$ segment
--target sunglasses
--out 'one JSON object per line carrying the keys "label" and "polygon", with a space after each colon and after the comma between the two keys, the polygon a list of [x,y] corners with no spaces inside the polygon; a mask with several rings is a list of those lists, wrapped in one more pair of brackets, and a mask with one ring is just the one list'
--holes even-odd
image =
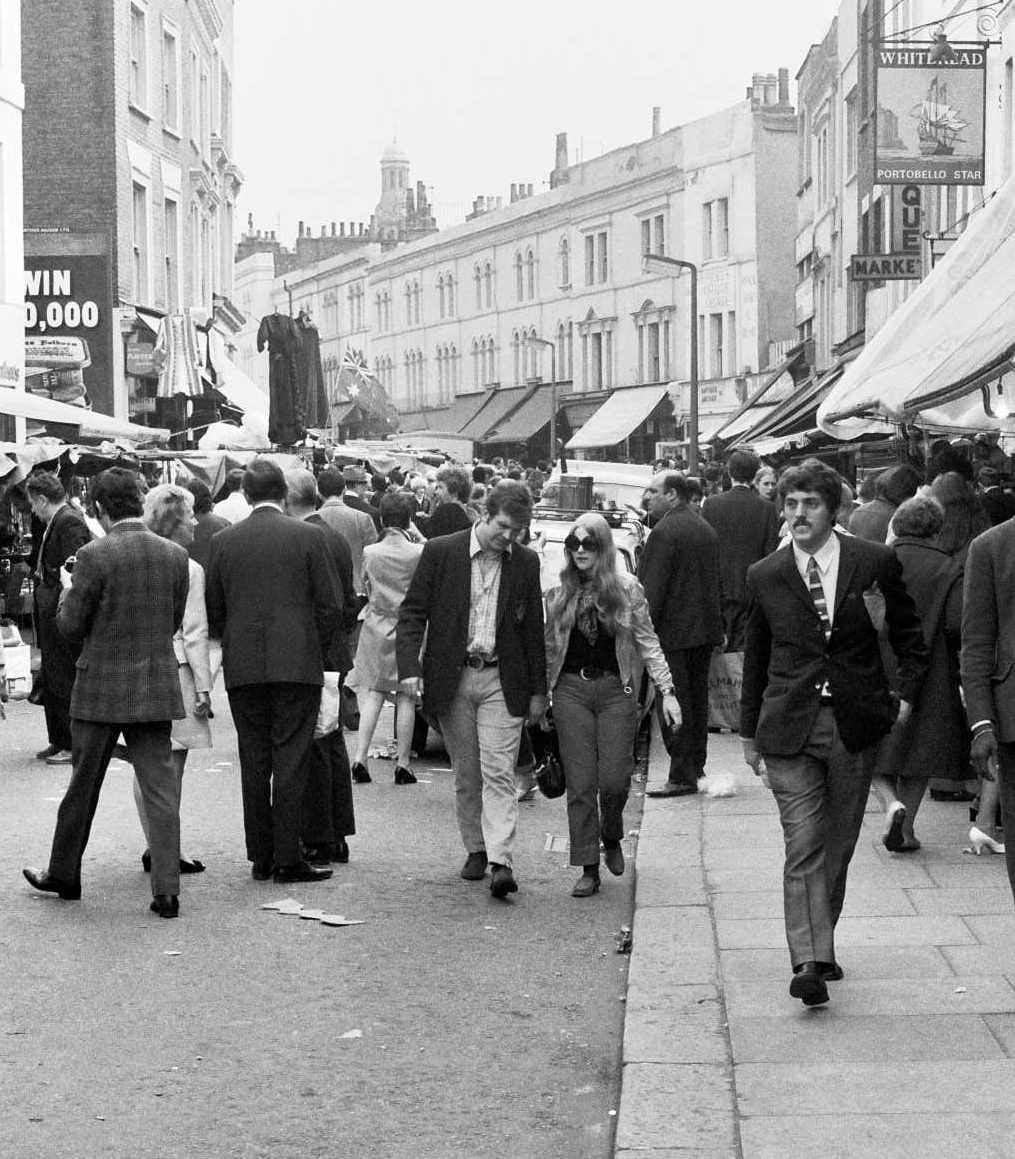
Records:
{"label": "sunglasses", "polygon": [[584,537],[580,537],[572,533],[567,536],[563,542],[564,548],[573,553],[583,549],[589,552],[593,552],[598,551],[599,546],[596,540],[592,536]]}

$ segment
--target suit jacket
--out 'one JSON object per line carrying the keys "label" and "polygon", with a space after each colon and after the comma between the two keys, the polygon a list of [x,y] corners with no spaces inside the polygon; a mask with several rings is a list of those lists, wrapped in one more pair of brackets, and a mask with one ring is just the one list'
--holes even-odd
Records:
{"label": "suit jacket", "polygon": [[996,485],[987,489],[980,493],[979,498],[985,512],[990,520],[992,526],[996,526],[1015,515],[1015,496]]}
{"label": "suit jacket", "polygon": [[669,511],[652,529],[643,553],[639,574],[648,601],[653,623],[663,649],[667,652],[721,643],[723,632],[720,606],[719,541],[713,528],[688,506]]}
{"label": "suit jacket", "polygon": [[57,613],[57,626],[72,643],[81,647],[70,707],[71,719],[124,724],[181,719],[185,715],[173,638],[183,620],[188,590],[188,555],[183,548],[150,532],[138,518],[114,523],[105,537],[78,548],[72,586],[62,598]]}
{"label": "suit jacket", "polygon": [[768,555],[778,547],[779,518],[775,504],[763,498],[748,487],[734,486],[731,490],[710,496],[702,506],[702,515],[718,534],[721,595],[722,599],[743,602],[746,598],[746,574],[749,566]]}
{"label": "suit jacket", "polygon": [[462,504],[456,501],[447,501],[439,504],[424,525],[420,524],[421,529],[428,539],[435,538],[472,527],[473,521],[472,517]]}
{"label": "suit jacket", "polygon": [[209,560],[211,538],[219,531],[231,525],[231,520],[211,512],[207,512],[196,517],[197,521],[194,531],[194,539],[189,549],[190,558],[198,563],[206,573]]}
{"label": "suit jacket", "polygon": [[[438,717],[450,706],[460,682],[468,641],[471,564],[469,553],[471,528],[427,541],[399,613],[396,635],[397,668],[400,680],[422,675],[424,683],[424,711]],[[501,683],[509,713],[515,716],[527,715],[530,697],[547,693],[539,558],[532,550],[516,543],[503,559],[498,600],[496,639]],[[425,634],[426,648],[420,663]]]}
{"label": "suit jacket", "polygon": [[1015,521],[1007,521],[975,538],[970,545],[965,565],[960,666],[968,720],[971,725],[987,719],[994,723],[998,739],[1005,742],[1015,741],[1015,567]]}
{"label": "suit jacket", "polygon": [[889,640],[898,660],[896,683],[901,698],[915,703],[926,670],[928,653],[919,616],[903,582],[901,564],[891,548],[850,536],[840,536],[840,555],[832,633],[827,643],[811,594],[797,568],[791,544],[753,565],[748,572],[749,609],[746,636],[741,707],[741,735],[755,738],[760,752],[792,757],[804,748],[818,713],[821,689],[827,680],[838,730],[846,750],[856,753],[870,747],[891,730],[897,712],[879,650],[878,635],[863,595],[874,601],[873,584],[880,586]]}
{"label": "suit jacket", "polygon": [[60,589],[59,572],[64,562],[92,538],[90,530],[78,512],[68,504],[63,504],[53,515],[45,533],[45,541],[38,566],[40,582],[36,591],[41,587],[54,593],[51,603],[54,612]]}
{"label": "suit jacket", "polygon": [[376,542],[378,533],[369,515],[347,503],[342,498],[328,497],[316,513],[317,518],[343,536],[349,547],[351,555],[353,592],[359,593],[363,592],[362,565],[364,548],[369,544]]}
{"label": "suit jacket", "polygon": [[382,529],[381,525],[379,507],[370,503],[357,493],[347,490],[342,494],[342,501],[349,507],[367,514],[374,523],[375,531],[378,535]]}
{"label": "suit jacket", "polygon": [[337,576],[320,529],[283,515],[276,507],[266,506],[255,509],[248,518],[216,534],[212,540],[206,595],[210,635],[222,639],[224,676],[227,689],[253,684],[284,683],[323,685],[323,659],[341,619]]}
{"label": "suit jacket", "polygon": [[324,662],[326,670],[345,673],[351,670],[353,660],[347,636],[355,628],[360,606],[353,583],[353,564],[351,547],[345,536],[322,518],[319,511],[304,518],[308,524],[319,527],[325,536],[341,589],[337,594],[341,609],[341,617],[330,644],[325,653]]}

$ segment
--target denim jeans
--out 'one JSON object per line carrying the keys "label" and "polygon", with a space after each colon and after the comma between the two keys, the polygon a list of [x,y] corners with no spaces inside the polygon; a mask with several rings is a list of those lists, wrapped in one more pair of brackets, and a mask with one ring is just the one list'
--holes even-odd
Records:
{"label": "denim jeans", "polygon": [[623,836],[623,815],[634,767],[634,746],[638,723],[637,701],[633,690],[624,686],[616,674],[607,674],[593,680],[584,680],[578,674],[563,673],[553,691],[553,714],[560,744],[561,759],[566,779],[571,864],[578,866],[598,864],[600,856],[600,836],[606,844],[618,844]]}

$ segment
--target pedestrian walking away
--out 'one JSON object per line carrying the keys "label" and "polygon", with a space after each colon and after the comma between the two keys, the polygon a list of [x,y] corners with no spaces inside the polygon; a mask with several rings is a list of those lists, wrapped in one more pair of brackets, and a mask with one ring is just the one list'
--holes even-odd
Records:
{"label": "pedestrian walking away", "polygon": [[518,889],[513,872],[513,849],[518,813],[514,775],[522,726],[539,722],[546,709],[546,679],[543,611],[537,554],[516,541],[531,520],[532,498],[523,483],[507,480],[496,485],[487,495],[485,517],[470,529],[428,540],[400,610],[396,632],[396,652],[400,689],[422,697],[424,711],[438,719],[455,772],[457,819],[468,857],[460,875],[467,880],[483,880],[488,863],[492,869],[490,891],[501,900]]}
{"label": "pedestrian walking away", "polygon": [[179,780],[171,758],[171,722],[185,716],[173,636],[182,624],[188,591],[188,557],[183,547],[155,535],[142,523],[142,490],[137,475],[122,468],[112,468],[96,476],[91,498],[106,536],[79,549],[72,574],[63,567],[60,582],[65,589],[57,611],[57,626],[80,652],[70,706],[73,764],[71,779],[60,806],[47,870],[24,868],[24,876],[34,888],[74,901],[81,896],[81,863],[109,761],[122,731],[140,785],[148,821],[151,858],[151,910],[168,919],[179,914]]}
{"label": "pedestrian walking away", "polygon": [[[844,901],[847,870],[861,827],[874,765],[868,751],[897,723],[906,724],[927,668],[927,650],[917,611],[903,583],[901,565],[892,549],[832,530],[841,498],[841,479],[834,470],[814,458],[785,471],[778,484],[778,501],[794,541],[748,569],[749,604],[741,708],[741,733],[745,760],[757,774],[766,776],[779,810],[786,847],[783,880],[786,933],[793,972],[789,993],[810,1007],[828,1002],[827,982],[843,977],[834,949],[834,932]],[[883,623],[897,660],[898,706],[893,700],[879,650],[878,633]]]}

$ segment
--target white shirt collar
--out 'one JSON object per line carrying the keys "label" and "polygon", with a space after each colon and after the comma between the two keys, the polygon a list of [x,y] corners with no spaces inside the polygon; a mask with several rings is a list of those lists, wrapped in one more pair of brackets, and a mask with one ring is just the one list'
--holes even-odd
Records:
{"label": "white shirt collar", "polygon": [[806,577],[807,568],[812,555],[816,562],[822,579],[826,577],[833,565],[837,566],[839,557],[839,540],[837,534],[833,531],[825,543],[817,552],[809,553],[799,548],[794,540],[793,545],[793,551],[797,567],[801,575]]}
{"label": "white shirt collar", "polygon": [[251,511],[270,507],[284,514],[284,512],[281,504],[273,501],[260,501],[252,506]]}
{"label": "white shirt collar", "polygon": [[[477,524],[473,524],[470,534],[470,544],[469,553],[470,559],[483,552],[489,550],[483,547],[478,537],[476,530]],[[509,544],[502,553],[496,553],[510,556],[513,544]]]}

